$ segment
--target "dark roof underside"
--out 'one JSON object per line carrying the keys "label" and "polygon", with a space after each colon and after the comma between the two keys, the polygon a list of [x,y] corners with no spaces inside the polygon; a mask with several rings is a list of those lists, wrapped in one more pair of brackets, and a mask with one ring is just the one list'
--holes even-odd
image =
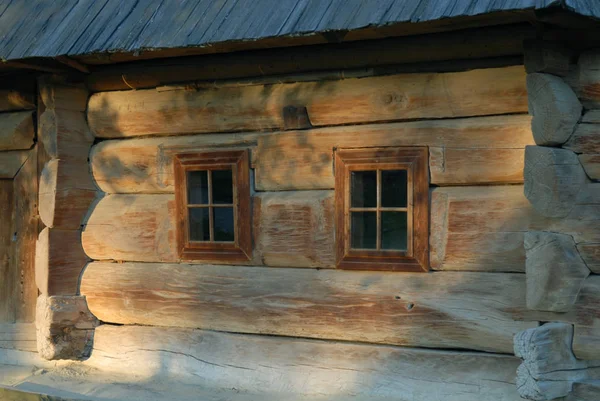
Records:
{"label": "dark roof underside", "polygon": [[377,27],[396,23],[432,21],[452,17],[481,15],[494,12],[561,7],[582,15],[600,18],[600,1],[596,0],[0,0],[0,56],[4,61],[36,57],[72,56],[96,53],[117,52],[132,52],[140,50],[205,46],[231,41],[250,41],[273,37],[296,36],[340,30],[352,30],[367,27]]}

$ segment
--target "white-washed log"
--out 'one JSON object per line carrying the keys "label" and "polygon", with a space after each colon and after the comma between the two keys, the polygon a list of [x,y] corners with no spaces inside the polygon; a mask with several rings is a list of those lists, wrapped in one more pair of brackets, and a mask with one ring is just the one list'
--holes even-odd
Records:
{"label": "white-washed log", "polygon": [[524,41],[524,64],[527,73],[545,73],[560,76],[565,76],[569,73],[571,61],[574,53],[564,46],[558,43],[533,39]]}
{"label": "white-washed log", "polygon": [[268,396],[268,394],[291,395],[298,397],[336,399],[349,396],[361,399],[391,399],[399,401],[427,401],[441,397],[445,401],[520,401],[514,382],[514,373],[518,365],[518,359],[511,356],[477,353],[464,353],[423,350],[400,347],[318,341],[301,339],[233,334],[187,329],[104,325],[96,329],[93,353],[85,365],[126,377],[135,372],[138,378],[155,381],[156,372],[210,389],[227,390],[234,388],[239,391]]}
{"label": "white-washed log", "polygon": [[567,396],[571,391],[574,382],[591,379],[600,379],[600,361],[593,362],[576,360],[571,347],[573,339],[573,326],[565,323],[549,323],[537,328],[529,329],[517,334],[514,341],[514,347],[515,355],[523,359],[523,363],[519,367],[517,371],[517,387],[520,395],[524,398],[539,401],[545,401]]}
{"label": "white-washed log", "polygon": [[34,134],[33,111],[21,111],[23,112],[0,113],[0,151],[13,150],[20,150],[29,149],[33,146]]}
{"label": "white-washed log", "polygon": [[588,180],[576,154],[570,150],[536,146],[527,146],[525,153],[525,168],[524,172],[525,182],[525,194],[535,209],[540,213],[549,217],[566,217],[574,207],[581,190],[586,186]]}
{"label": "white-washed log", "polygon": [[435,348],[459,348],[512,353],[512,338],[518,331],[537,326],[537,316],[550,320],[555,314],[531,314],[525,306],[525,278],[523,274],[508,274],[455,272],[394,274],[351,271],[177,264],[119,263],[93,262],[84,270],[80,293],[86,296],[90,311],[102,321],[114,323],[200,328],[222,331],[319,338]]}
{"label": "white-washed log", "polygon": [[561,78],[548,74],[535,73],[527,75],[527,85],[529,104],[529,111],[532,116],[532,129],[534,138],[537,145],[554,146],[559,146],[566,142],[572,134],[574,129],[582,114],[582,106],[573,90]]}
{"label": "white-washed log", "polygon": [[465,72],[408,74],[328,81],[249,86],[166,91],[148,90],[106,92],[92,95],[88,105],[88,119],[92,130],[97,137],[112,138],[134,136],[246,131],[280,130],[284,128],[283,107],[306,107],[312,126],[319,126],[426,118],[460,117],[524,112],[527,108],[524,67],[520,66],[482,69]]}
{"label": "white-washed log", "polygon": [[16,151],[0,152],[0,179],[13,179],[26,161],[28,159],[30,152],[26,150],[18,150]]}
{"label": "white-washed log", "polygon": [[0,90],[0,111],[30,110],[35,109],[35,102],[33,94],[19,91],[11,90]]}
{"label": "white-washed log", "polygon": [[537,231],[532,231],[525,234],[526,267],[527,287],[527,305],[529,309],[559,312],[566,312],[572,309],[576,301],[584,280],[589,276],[590,271],[579,254],[572,236],[563,234]]}

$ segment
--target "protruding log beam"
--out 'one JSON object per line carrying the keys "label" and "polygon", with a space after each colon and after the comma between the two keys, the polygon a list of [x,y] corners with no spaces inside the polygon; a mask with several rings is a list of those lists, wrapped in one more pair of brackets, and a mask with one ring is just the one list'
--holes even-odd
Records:
{"label": "protruding log beam", "polygon": [[0,90],[0,111],[32,110],[36,108],[35,104],[34,95],[30,93],[23,92],[11,90]]}
{"label": "protruding log beam", "polygon": [[36,245],[35,277],[37,286],[41,294],[49,296],[60,295],[77,295],[80,275],[83,269],[89,260],[83,250],[81,242],[81,232],[77,230],[64,230],[45,227],[39,235]]}
{"label": "protruding log beam", "polygon": [[545,401],[567,396],[571,391],[574,382],[590,379],[600,379],[600,368],[587,368],[591,365],[584,361],[577,360],[573,354],[571,346],[573,339],[573,326],[565,323],[549,323],[537,328],[530,329],[516,334],[514,341],[514,354],[524,360],[517,370],[517,388],[521,397],[533,400]]}
{"label": "protruding log beam", "polygon": [[525,183],[525,194],[535,209],[540,213],[549,217],[566,217],[574,207],[581,190],[586,186],[587,177],[576,154],[569,150],[537,146],[527,146],[525,153],[525,167],[524,171]]}
{"label": "protruding log beam", "polygon": [[85,114],[80,111],[75,111],[60,109],[51,109],[47,108],[40,118],[39,136],[49,157],[54,158],[59,158],[63,160],[75,160],[82,165],[87,164],[89,151],[94,139],[87,125]]}
{"label": "protruding log beam", "polygon": [[97,319],[89,312],[85,298],[81,296],[56,296],[48,297],[40,294],[37,301],[36,312],[37,346],[38,352],[42,358],[49,360],[72,359],[81,359],[90,355],[93,338],[93,329],[100,324]]}
{"label": "protruding log beam", "polygon": [[30,152],[26,150],[20,150],[18,151],[0,152],[0,179],[13,179],[27,160],[29,156]]}
{"label": "protruding log beam", "polygon": [[39,208],[40,217],[46,226],[72,230],[79,229],[97,193],[90,174],[85,165],[71,161],[53,159],[48,162],[41,173],[40,180],[39,199],[40,203]]}
{"label": "protruding log beam", "polygon": [[582,106],[573,90],[561,78],[548,74],[535,73],[527,75],[527,85],[529,104],[529,111],[532,116],[532,129],[534,138],[537,145],[554,146],[559,146],[566,142],[572,134],[574,129],[582,114]]}
{"label": "protruding log beam", "polygon": [[573,55],[570,50],[558,43],[533,39],[524,41],[524,62],[527,73],[545,73],[560,76],[566,76],[570,69],[571,60]]}
{"label": "protruding log beam", "polygon": [[536,310],[560,312],[567,312],[571,310],[576,302],[579,293],[584,281],[589,275],[590,271],[580,256],[572,237],[568,235],[548,232],[534,231],[525,234],[527,293],[527,307]]}
{"label": "protruding log beam", "polygon": [[24,112],[0,113],[0,151],[11,150],[17,150],[30,149],[33,145],[34,134],[33,115],[33,111],[22,111]]}

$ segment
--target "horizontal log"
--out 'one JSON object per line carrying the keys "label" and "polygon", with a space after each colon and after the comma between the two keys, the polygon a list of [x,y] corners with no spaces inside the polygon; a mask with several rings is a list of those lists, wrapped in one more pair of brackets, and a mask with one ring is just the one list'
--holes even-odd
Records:
{"label": "horizontal log", "polygon": [[37,351],[36,344],[36,329],[34,323],[0,323],[0,349],[7,349],[36,352]]}
{"label": "horizontal log", "polygon": [[0,111],[31,110],[36,108],[35,104],[34,95],[30,93],[23,92],[11,90],[0,90]]}
{"label": "horizontal log", "polygon": [[0,151],[11,150],[20,150],[32,148],[34,137],[33,111],[23,111],[25,112],[0,113]]}
{"label": "horizontal log", "polygon": [[600,276],[596,275],[591,275],[583,284],[576,307],[576,322],[574,330],[573,351],[576,357],[580,359],[591,360],[600,360]]}
{"label": "horizontal log", "polygon": [[52,109],[48,108],[42,114],[40,118],[39,136],[49,157],[75,161],[87,164],[89,151],[94,139],[87,125],[85,113],[78,111],[74,111],[63,109]]}
{"label": "horizontal log", "polygon": [[573,385],[572,391],[569,395],[564,401],[595,401],[600,393],[600,380],[591,380],[589,381],[575,382]]}
{"label": "horizontal log", "polygon": [[570,66],[574,53],[564,46],[558,43],[532,39],[524,41],[524,63],[527,73],[545,73],[560,76],[566,76],[570,70]]}
{"label": "horizontal log", "polygon": [[600,153],[598,154],[582,154],[578,155],[579,160],[585,172],[590,179],[595,180],[600,180]]}
{"label": "horizontal log", "polygon": [[588,109],[596,109],[600,108],[600,66],[600,53],[596,48],[582,53],[579,57],[577,69],[575,70],[574,85],[576,87],[576,91],[584,106]]}
{"label": "horizontal log", "polygon": [[584,123],[600,123],[600,110],[587,110],[589,111],[585,112],[582,118],[581,122]]}
{"label": "horizontal log", "polygon": [[201,328],[213,330],[355,341],[435,348],[460,348],[512,353],[512,335],[521,330],[536,326],[537,322],[515,321],[526,313],[525,298],[525,274],[463,273],[418,273],[388,274],[350,271],[228,266],[94,262],[87,266],[82,278],[81,293],[86,296],[90,311],[102,321],[116,323]]}
{"label": "horizontal log", "polygon": [[58,295],[78,295],[79,277],[88,260],[82,248],[81,241],[81,230],[64,230],[45,227],[40,233],[36,245],[35,276],[37,287],[41,294],[49,296]]}
{"label": "horizontal log", "polygon": [[318,126],[425,118],[461,117],[525,112],[527,108],[524,67],[520,66],[485,69],[454,73],[438,73],[406,74],[335,81],[231,87],[215,89],[162,91],[146,90],[98,93],[91,96],[88,106],[88,119],[90,127],[97,137],[114,138],[145,135],[162,135],[218,132],[280,130],[284,128],[283,108],[289,106],[306,107],[312,126]]}
{"label": "horizontal log", "polygon": [[18,151],[0,152],[0,179],[13,179],[28,158],[29,156],[29,151],[23,150]]}
{"label": "horizontal log", "polygon": [[442,396],[445,401],[519,401],[514,382],[514,375],[519,359],[510,356],[476,353],[458,353],[362,344],[336,343],[307,340],[223,333],[186,329],[104,325],[96,329],[92,356],[86,363],[103,371],[126,376],[134,372],[140,377],[151,379],[158,372],[211,389],[230,389],[262,395],[267,400],[270,393],[310,397],[353,397],[369,399],[389,399],[407,400],[418,394],[423,400]]}
{"label": "horizontal log", "polygon": [[[589,244],[595,250],[600,238],[600,232],[597,228],[600,220],[596,205],[580,205],[564,218],[547,218],[537,213],[524,195],[522,186],[516,186],[464,187],[437,188],[432,191],[431,214],[430,259],[432,268],[438,270],[459,270],[524,271],[525,263],[524,234],[529,231],[542,231],[559,232],[571,235],[576,244]],[[592,252],[582,256],[585,261],[593,257]]]}
{"label": "horizontal log", "polygon": [[563,147],[571,150],[577,153],[582,153],[595,154],[600,153],[600,124],[586,124],[582,123],[577,125],[575,131],[569,140],[565,143]]}
{"label": "horizontal log", "polygon": [[587,243],[585,244],[581,244],[577,246],[577,250],[585,262],[587,266],[593,273],[600,274],[600,243]]}

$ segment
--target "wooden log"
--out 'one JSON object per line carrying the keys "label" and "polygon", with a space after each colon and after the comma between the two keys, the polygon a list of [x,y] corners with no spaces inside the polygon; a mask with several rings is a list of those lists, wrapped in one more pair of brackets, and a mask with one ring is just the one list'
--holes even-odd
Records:
{"label": "wooden log", "polygon": [[0,276],[2,284],[2,291],[0,291],[0,322],[7,322],[11,323],[15,321],[15,309],[17,282],[17,268],[14,257],[15,247],[13,240],[14,230],[14,211],[13,204],[14,200],[13,189],[13,182],[10,180],[0,180],[0,220],[3,224],[0,224]]}
{"label": "wooden log", "polygon": [[575,85],[577,93],[583,105],[588,109],[596,109],[600,108],[600,52],[597,50],[589,50],[580,54],[578,62],[578,67],[575,73],[574,85]]}
{"label": "wooden log", "polygon": [[537,328],[529,329],[516,335],[514,343],[515,355],[522,358],[523,362],[517,370],[517,387],[520,395],[524,398],[535,400],[550,400],[567,396],[571,391],[574,382],[584,380],[600,378],[600,367],[587,368],[595,365],[584,361],[577,360],[573,354],[571,346],[573,339],[573,326],[565,323],[549,323]]}
{"label": "wooden log", "polygon": [[527,73],[545,73],[560,76],[565,76],[569,73],[571,61],[573,57],[573,53],[567,48],[559,43],[533,39],[524,41],[524,60],[525,68]]}
{"label": "wooden log", "polygon": [[572,89],[561,78],[548,74],[535,73],[527,75],[527,88],[529,96],[529,111],[532,116],[532,129],[534,138],[537,145],[554,146],[559,146],[566,142],[572,134],[574,129],[582,114],[582,106]]}
{"label": "wooden log", "polygon": [[13,179],[27,160],[29,156],[30,152],[25,150],[17,150],[19,151],[0,152],[0,179]]}
{"label": "wooden log", "polygon": [[34,134],[33,115],[33,111],[21,111],[23,112],[4,113],[0,113],[0,151],[30,149],[33,145]]}
{"label": "wooden log", "polygon": [[[523,246],[525,233],[529,231],[541,231],[560,232],[571,235],[577,245],[589,244],[591,252],[597,248],[600,237],[600,232],[597,228],[600,220],[596,205],[580,205],[564,218],[548,218],[536,212],[523,193],[523,186],[509,186],[450,187],[433,189],[431,196],[431,213],[430,258],[432,270],[476,270],[525,272],[526,260],[525,250]],[[589,252],[584,261],[594,257]]]}
{"label": "wooden log", "polygon": [[600,153],[598,154],[582,154],[578,155],[579,160],[587,175],[590,179],[595,180],[600,180]]}
{"label": "wooden log", "polygon": [[576,204],[577,199],[587,181],[587,177],[575,153],[565,149],[559,149],[537,146],[527,146],[525,153],[525,194],[538,213],[551,217],[563,217],[569,214]]}
{"label": "wooden log", "polygon": [[59,80],[54,76],[46,76],[41,77],[39,81],[39,91],[42,101],[47,109],[62,109],[82,112],[86,110],[88,98],[88,92],[84,84],[67,84]]}
{"label": "wooden log", "polygon": [[521,330],[536,326],[536,322],[520,322],[514,320],[525,315],[525,277],[521,274],[464,273],[402,274],[303,269],[171,264],[127,263],[121,264],[93,262],[84,270],[80,292],[86,296],[90,311],[102,321],[116,323],[202,328],[214,330],[343,340],[438,348],[462,348],[512,353],[512,335]]}
{"label": "wooden log", "polygon": [[572,309],[576,301],[584,280],[589,276],[590,271],[579,254],[572,237],[564,234],[536,231],[532,231],[525,234],[527,289],[527,305],[529,309],[559,312],[567,312]]}
{"label": "wooden log", "polygon": [[305,267],[335,267],[334,218],[334,191],[300,191],[283,193],[262,193],[253,198],[255,230],[255,250],[263,265],[270,266]]}
{"label": "wooden log", "polygon": [[593,401],[597,400],[600,394],[600,381],[596,380],[587,380],[582,382],[575,382],[573,385],[572,391],[564,401]]}
{"label": "wooden log", "polygon": [[587,244],[580,244],[577,246],[577,250],[580,255],[583,259],[587,266],[593,273],[600,274],[600,243],[589,243]]}
{"label": "wooden log", "polygon": [[284,128],[282,108],[289,106],[306,107],[313,126],[317,126],[426,118],[459,117],[522,112],[526,110],[526,94],[523,66],[485,69],[454,73],[432,74],[409,74],[336,81],[250,86],[246,87],[158,92],[154,90],[147,90],[97,93],[91,96],[88,106],[88,119],[90,127],[97,137],[114,138],[145,135],[158,135],[218,132],[280,130]]}
{"label": "wooden log", "polygon": [[36,108],[33,94],[29,93],[12,90],[0,90],[0,111],[31,110]]}
{"label": "wooden log", "polygon": [[[519,401],[514,384],[514,374],[519,360],[511,356],[476,353],[458,353],[373,345],[323,342],[311,340],[232,334],[186,329],[104,325],[96,329],[93,353],[87,365],[119,375],[130,375],[132,371],[143,378],[152,378],[158,370],[185,382],[202,383],[203,387],[222,390],[235,388],[239,391],[263,395],[274,394],[292,394],[298,397],[336,397],[351,396],[360,399],[430,399],[441,396],[448,401]],[[357,374],[361,384],[357,384]]]}
{"label": "wooden log", "polygon": [[49,296],[58,295],[77,295],[81,272],[89,260],[83,250],[81,242],[81,232],[77,230],[64,230],[45,227],[39,235],[36,245],[35,276],[37,286],[41,294]]}
{"label": "wooden log", "polygon": [[581,121],[583,123],[600,123],[600,110],[589,110],[584,113],[584,114]]}
{"label": "wooden log", "polygon": [[37,352],[36,339],[36,331],[34,323],[16,323],[14,324],[0,323],[0,349],[9,349],[34,352]]}
{"label": "wooden log", "polygon": [[580,359],[589,360],[600,360],[600,276],[592,275],[583,284],[576,307],[576,322],[574,331],[573,350],[576,357]]}
{"label": "wooden log", "polygon": [[87,163],[90,148],[94,139],[87,125],[85,114],[80,111],[75,111],[59,109],[52,109],[48,108],[41,114],[40,121],[39,135],[44,147],[50,158],[59,158],[63,160],[73,160],[82,163]]}
{"label": "wooden log", "polygon": [[37,293],[35,281],[35,246],[38,230],[38,201],[37,197],[38,189],[37,146],[33,150],[29,151],[29,157],[17,174],[14,179],[13,201],[14,213],[14,231],[15,251],[14,255],[17,268],[16,293],[16,310],[15,317],[17,322],[34,322]]}
{"label": "wooden log", "polygon": [[578,124],[572,137],[565,143],[563,147],[571,150],[577,153],[600,153],[600,124],[582,124]]}
{"label": "wooden log", "polygon": [[53,159],[46,164],[41,174],[40,181],[39,198],[40,204],[39,209],[40,217],[45,226],[49,227],[74,230],[79,229],[90,207],[96,196],[96,189],[92,181],[91,175],[85,166],[72,160],[65,160]]}

